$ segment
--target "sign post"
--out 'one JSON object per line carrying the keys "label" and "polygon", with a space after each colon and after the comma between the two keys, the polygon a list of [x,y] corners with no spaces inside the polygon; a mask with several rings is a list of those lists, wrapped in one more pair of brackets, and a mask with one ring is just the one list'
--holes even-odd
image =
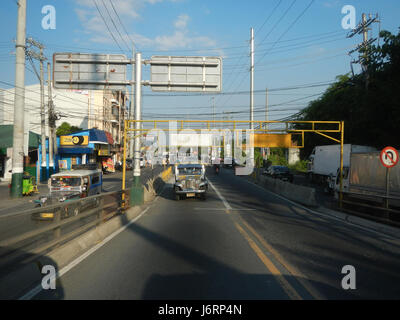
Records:
{"label": "sign post", "polygon": [[381,164],[386,167],[386,189],[385,208],[387,209],[389,208],[389,204],[390,184],[390,168],[394,167],[398,162],[399,160],[399,155],[398,151],[394,148],[389,146],[389,147],[384,148],[381,152],[380,157]]}
{"label": "sign post", "polygon": [[[141,85],[149,85],[153,91],[162,92],[210,92],[217,93],[222,90],[222,57],[154,56],[149,60],[142,60],[141,53],[137,52],[132,59],[127,59],[126,55],[116,54],[55,53],[53,57],[53,87],[61,89],[94,90],[108,89],[113,90],[124,90],[128,84],[135,88],[135,118],[134,139],[134,148],[133,152],[134,162],[134,178],[131,190],[131,203],[140,205],[143,201],[143,188],[140,184],[140,151],[141,89]],[[142,63],[151,65],[151,81],[142,81]],[[130,81],[126,79],[127,64],[134,65],[135,78]],[[126,158],[126,125],[124,131],[124,169]],[[70,142],[74,144],[82,144],[80,140]],[[125,178],[125,170],[123,170],[123,181]],[[133,99],[131,99],[131,109],[133,106]],[[125,188],[125,180],[121,186]]]}

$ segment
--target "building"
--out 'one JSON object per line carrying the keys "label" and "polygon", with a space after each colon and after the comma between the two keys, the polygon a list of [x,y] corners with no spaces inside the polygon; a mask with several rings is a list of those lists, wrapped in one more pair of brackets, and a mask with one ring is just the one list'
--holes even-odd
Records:
{"label": "building", "polygon": [[[13,140],[13,125],[0,125],[0,181],[11,181],[12,173],[12,162]],[[27,143],[27,147],[24,151],[25,154],[24,171],[35,177],[37,176],[37,171],[38,149],[40,141],[40,136],[30,131],[28,136],[26,134]]]}
{"label": "building", "polygon": [[[52,95],[55,113],[61,118],[56,121],[56,127],[60,126],[62,122],[67,122],[71,125],[81,128],[89,133],[94,131],[87,131],[91,129],[96,129],[103,132],[109,139],[102,142],[110,144],[107,152],[103,149],[104,156],[111,157],[113,164],[122,159],[124,121],[128,114],[127,107],[128,96],[126,92],[107,90],[92,91],[88,90],[65,90],[52,88]],[[41,135],[40,87],[39,84],[25,86],[25,132],[29,132]],[[12,125],[14,120],[14,88],[6,90],[0,88],[0,125]],[[49,137],[48,118],[48,109],[47,105],[48,97],[48,89],[46,85],[44,89],[45,102],[46,137]],[[97,157],[99,149],[93,149],[93,152],[86,154],[91,155],[97,152]],[[6,160],[3,156],[4,161],[11,161],[11,159]],[[71,161],[75,158],[70,156]],[[48,152],[48,141],[46,148]],[[79,161],[80,157],[75,157]],[[40,161],[41,155],[38,156]]]}

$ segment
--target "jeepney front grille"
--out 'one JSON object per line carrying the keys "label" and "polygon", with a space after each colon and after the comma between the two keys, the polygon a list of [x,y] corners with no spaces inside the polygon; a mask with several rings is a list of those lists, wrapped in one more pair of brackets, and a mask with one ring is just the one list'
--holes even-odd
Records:
{"label": "jeepney front grille", "polygon": [[198,189],[199,183],[195,182],[197,181],[193,179],[189,179],[191,180],[186,180],[185,188],[188,189]]}

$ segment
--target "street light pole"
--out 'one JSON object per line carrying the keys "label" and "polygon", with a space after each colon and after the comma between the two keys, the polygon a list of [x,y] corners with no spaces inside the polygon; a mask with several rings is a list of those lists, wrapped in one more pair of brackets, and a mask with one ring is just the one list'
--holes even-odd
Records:
{"label": "street light pole", "polygon": [[10,194],[12,198],[17,198],[22,197],[22,182],[24,167],[24,115],[25,93],[24,83],[25,81],[25,58],[26,36],[26,0],[18,0],[18,7],[17,33],[16,46],[15,84],[14,111],[13,147],[12,156],[12,177]]}

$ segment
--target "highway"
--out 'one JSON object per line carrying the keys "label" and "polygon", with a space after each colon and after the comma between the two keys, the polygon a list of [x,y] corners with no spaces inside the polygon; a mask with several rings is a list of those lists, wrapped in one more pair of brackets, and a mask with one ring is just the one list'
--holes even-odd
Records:
{"label": "highway", "polygon": [[[39,291],[32,299],[293,299],[400,299],[400,293],[400,239],[391,237],[332,218],[316,215],[257,186],[240,177],[235,176],[231,170],[223,169],[219,175],[208,174],[210,185],[207,200],[190,199],[179,201],[173,200],[172,184],[167,184],[162,193],[148,207],[144,207],[140,217],[74,265],[66,266],[61,277],[57,282],[57,290]],[[345,265],[354,266],[356,273],[356,289],[344,290],[341,285],[344,276],[341,272]]]}
{"label": "highway", "polygon": [[[31,231],[49,224],[49,221],[40,221],[32,220],[30,214],[24,216],[23,211],[32,209],[35,207],[32,201],[39,198],[38,194],[27,198],[18,199],[17,205],[0,210],[0,240],[6,239],[15,236]],[[115,172],[117,173],[103,175],[103,192],[109,192],[121,190],[122,182],[122,172]],[[142,168],[141,180],[146,181],[152,174],[151,168]],[[132,171],[127,171],[126,187],[129,188],[132,181]],[[47,190],[40,195],[45,195],[48,191]],[[155,169],[157,172],[162,169]]]}

